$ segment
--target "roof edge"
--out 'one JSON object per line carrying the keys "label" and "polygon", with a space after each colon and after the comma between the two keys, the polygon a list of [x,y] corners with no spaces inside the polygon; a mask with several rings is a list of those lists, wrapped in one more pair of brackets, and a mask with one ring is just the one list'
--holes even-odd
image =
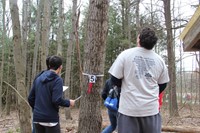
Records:
{"label": "roof edge", "polygon": [[179,37],[182,41],[186,35],[194,24],[197,20],[200,15],[200,5],[196,10],[195,12],[188,23],[187,24],[183,31],[182,32]]}

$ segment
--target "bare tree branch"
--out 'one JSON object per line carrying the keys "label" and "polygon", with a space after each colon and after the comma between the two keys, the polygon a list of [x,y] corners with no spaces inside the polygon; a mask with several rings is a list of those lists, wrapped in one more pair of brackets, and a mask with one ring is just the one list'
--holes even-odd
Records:
{"label": "bare tree branch", "polygon": [[17,91],[17,89],[7,82],[6,81],[2,81],[5,83],[13,89],[22,99],[23,100],[24,100],[27,105],[31,108],[29,104],[25,98]]}

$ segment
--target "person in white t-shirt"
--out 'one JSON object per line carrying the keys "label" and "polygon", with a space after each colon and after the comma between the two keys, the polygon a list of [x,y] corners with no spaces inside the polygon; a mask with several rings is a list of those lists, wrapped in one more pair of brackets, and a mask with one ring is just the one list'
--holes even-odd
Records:
{"label": "person in white t-shirt", "polygon": [[[137,38],[137,47],[128,49],[119,54],[117,58],[109,70],[109,72],[112,76],[111,78],[112,82],[116,85],[121,86],[121,94],[119,106],[118,129],[118,133],[161,133],[161,117],[159,113],[159,94],[163,92],[167,85],[169,81],[169,77],[167,68],[163,59],[157,54],[152,50],[156,43],[158,38],[153,30],[149,28],[143,28]],[[123,81],[120,83],[119,81]]]}

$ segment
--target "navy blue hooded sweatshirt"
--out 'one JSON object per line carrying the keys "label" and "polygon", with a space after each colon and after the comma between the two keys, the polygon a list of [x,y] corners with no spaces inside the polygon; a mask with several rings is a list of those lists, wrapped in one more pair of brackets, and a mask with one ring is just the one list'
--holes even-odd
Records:
{"label": "navy blue hooded sweatshirt", "polygon": [[40,73],[35,79],[30,93],[28,99],[28,101],[33,110],[33,121],[36,122],[59,122],[59,106],[68,107],[70,106],[70,101],[66,99],[63,99],[63,81],[61,77],[54,72],[49,70],[48,70]]}

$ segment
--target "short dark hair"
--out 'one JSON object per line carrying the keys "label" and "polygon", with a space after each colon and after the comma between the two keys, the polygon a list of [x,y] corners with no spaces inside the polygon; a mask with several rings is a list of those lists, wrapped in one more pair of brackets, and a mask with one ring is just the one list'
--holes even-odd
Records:
{"label": "short dark hair", "polygon": [[48,71],[50,69],[49,62],[49,61],[51,57],[52,56],[48,56],[46,59],[46,63],[47,69]]}
{"label": "short dark hair", "polygon": [[155,31],[150,28],[146,27],[142,29],[139,36],[140,42],[140,46],[145,48],[149,50],[151,50],[157,42],[158,39],[155,33]]}
{"label": "short dark hair", "polygon": [[49,62],[49,68],[51,69],[56,70],[62,65],[62,61],[61,57],[54,55],[50,57]]}

